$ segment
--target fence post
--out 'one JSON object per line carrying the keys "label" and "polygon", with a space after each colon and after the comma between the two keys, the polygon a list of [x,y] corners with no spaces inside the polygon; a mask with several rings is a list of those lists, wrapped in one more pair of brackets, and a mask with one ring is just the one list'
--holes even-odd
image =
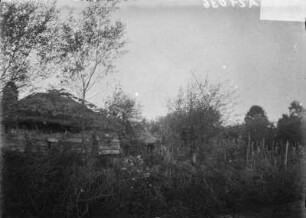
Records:
{"label": "fence post", "polygon": [[247,145],[246,158],[246,163],[248,167],[249,159],[248,161],[249,157],[250,143],[250,132],[248,132],[248,141]]}
{"label": "fence post", "polygon": [[266,158],[267,157],[265,147],[265,137],[263,137],[262,144],[262,154],[263,158]]}
{"label": "fence post", "polygon": [[254,144],[255,143],[251,142],[251,167],[253,170],[254,158],[254,152],[253,154],[254,150]]}
{"label": "fence post", "polygon": [[286,148],[285,153],[284,164],[286,170],[287,167],[288,153],[288,151],[289,143],[287,139],[286,144]]}

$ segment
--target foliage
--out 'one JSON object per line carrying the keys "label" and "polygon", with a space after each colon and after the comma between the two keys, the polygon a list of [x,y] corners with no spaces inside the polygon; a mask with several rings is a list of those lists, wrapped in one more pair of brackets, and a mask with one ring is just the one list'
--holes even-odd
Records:
{"label": "foliage", "polygon": [[57,13],[54,2],[50,1],[48,2],[40,3],[37,1],[5,1],[0,3],[1,25],[1,37],[0,48],[1,52],[0,59],[1,69],[0,76],[1,88],[9,81],[17,82],[19,87],[30,83],[33,79],[46,74],[47,73],[44,69],[44,56],[41,55],[41,51],[49,47],[55,29],[54,24],[57,18]]}
{"label": "foliage", "polygon": [[245,126],[242,124],[232,124],[234,125],[229,125],[222,128],[223,138],[229,140],[233,140],[237,141],[238,140],[243,136],[244,132],[244,130]]}
{"label": "foliage", "polygon": [[257,105],[255,105],[250,108],[245,117],[246,129],[248,133],[250,136],[251,141],[262,141],[267,133],[267,131],[269,123],[266,113],[263,108]]}
{"label": "foliage", "polygon": [[55,48],[57,58],[53,59],[55,64],[60,65],[62,75],[58,75],[61,82],[69,91],[77,94],[82,101],[81,119],[82,135],[83,145],[84,143],[84,131],[86,127],[85,120],[85,104],[88,93],[96,83],[113,70],[114,66],[114,61],[118,56],[124,44],[123,36],[124,32],[124,25],[119,21],[111,22],[111,15],[118,1],[95,1],[90,3],[83,9],[81,14],[76,15],[71,12],[68,18],[60,22],[56,37]]}
{"label": "foliage", "polygon": [[77,156],[68,153],[59,155],[59,153],[55,151],[48,156],[48,157],[41,154],[30,153],[19,153],[8,151],[4,151],[4,163],[3,174],[4,178],[3,183],[4,190],[3,195],[6,200],[4,206],[4,217],[7,214],[24,217],[35,215],[42,217],[63,217],[66,212],[65,207],[69,210],[69,206],[65,202],[68,192],[66,192],[70,189],[69,180],[70,180],[69,176],[72,169],[73,163],[78,161]]}
{"label": "foliage", "polygon": [[139,121],[141,117],[141,109],[139,104],[137,104],[136,100],[128,95],[120,88],[119,88],[114,91],[112,96],[106,101],[106,111],[111,117],[117,121],[117,131],[119,135],[122,144],[127,154],[133,145],[135,147],[137,143],[137,130],[142,127]]}
{"label": "foliage", "polygon": [[227,114],[227,104],[230,99],[234,101],[234,93],[227,91],[224,85],[220,84],[210,84],[208,80],[204,79],[205,80],[196,80],[195,82],[191,81],[187,86],[186,90],[180,89],[179,94],[169,102],[169,112],[167,116],[161,120],[164,124],[160,125],[165,129],[163,131],[167,141],[171,141],[173,146],[177,147],[180,145],[184,145],[184,149],[191,154],[197,151],[205,149],[204,145],[218,135],[220,131],[221,125],[226,117],[222,116]]}
{"label": "foliage", "polygon": [[[302,121],[304,109],[298,101],[291,102],[289,114],[285,114],[278,122],[277,129],[270,123],[263,108],[256,105],[252,106],[245,116],[245,125],[224,126],[230,113],[229,108],[235,100],[234,92],[226,90],[224,84],[210,84],[208,80],[198,80],[195,76],[195,81],[189,83],[185,90],[181,89],[177,96],[169,102],[169,113],[155,122],[139,121],[141,117],[140,108],[136,101],[119,88],[106,103],[106,111],[100,110],[100,116],[108,114],[108,120],[99,120],[99,125],[110,125],[106,122],[116,123],[115,129],[119,134],[122,147],[140,144],[136,131],[149,130],[160,139],[160,150],[153,152],[151,156],[132,155],[119,157],[104,156],[95,157],[69,149],[61,150],[55,147],[47,151],[29,151],[23,152],[3,150],[4,165],[3,172],[4,217],[96,217],[100,216],[149,217],[212,217],[218,214],[240,212],[246,205],[255,205],[264,206],[299,201],[301,189],[299,170],[300,166],[300,149],[289,146],[287,167],[283,167],[283,154],[267,147],[252,153],[251,164],[245,162],[245,143],[242,136],[248,132],[252,141],[260,141],[264,139],[270,144],[279,139],[292,142],[301,142],[302,132]],[[57,14],[53,4],[48,5],[31,2],[18,4],[7,2],[1,4],[2,22],[1,63],[2,69],[0,77],[1,84],[10,81],[4,89],[3,105],[5,114],[13,108],[18,99],[17,87],[13,82],[24,84],[29,81],[35,67],[42,73],[52,64],[60,67],[60,78],[64,85],[75,86],[80,95],[81,106],[72,101],[72,95],[54,90],[49,92],[49,100],[36,93],[28,97],[34,100],[29,107],[34,108],[35,114],[64,117],[70,113],[75,114],[84,131],[87,117],[92,124],[96,121],[91,110],[87,110],[86,96],[89,90],[101,79],[113,70],[115,60],[122,51],[124,28],[122,22],[111,23],[111,15],[118,1],[95,1],[83,10],[81,16],[77,17],[71,13],[68,18],[60,23],[57,19]],[[69,105],[64,111],[55,104],[59,99]],[[197,162],[188,159],[195,154],[202,159]],[[45,108],[37,103],[37,98],[44,98]],[[31,65],[32,58],[38,58],[38,66]]]}
{"label": "foliage", "polygon": [[253,168],[246,167],[241,151],[242,145],[231,143],[225,147],[221,144],[217,144],[210,157],[203,165],[193,165],[179,161],[172,163],[161,159],[153,165],[148,164],[146,158],[139,156],[129,156],[117,159],[116,164],[111,166],[107,163],[110,157],[103,157],[95,158],[69,150],[61,151],[55,148],[46,153],[4,151],[3,155],[4,165],[3,176],[4,215],[9,216],[69,217],[168,217],[212,217],[218,214],[236,214],[251,205],[256,205],[260,207],[293,202],[300,198],[301,189],[299,177],[299,157],[294,152],[290,153],[290,161],[287,169],[280,168],[278,164],[273,164],[273,159],[261,158],[259,154]]}
{"label": "foliage", "polygon": [[140,118],[141,116],[140,104],[137,104],[136,100],[125,93],[124,92],[121,88],[117,88],[113,93],[113,94],[106,102],[106,109],[110,115],[115,117],[121,120],[126,120],[124,121],[131,120],[136,120]]}
{"label": "foliage", "polygon": [[60,58],[60,62],[64,74],[62,75],[63,83],[76,88],[71,91],[76,91],[84,101],[86,97],[86,94],[99,80],[110,72],[114,67],[113,62],[120,52],[124,44],[123,37],[124,31],[124,27],[122,23],[118,21],[114,23],[111,22],[111,13],[115,10],[116,1],[100,1],[96,2],[92,2],[84,9],[82,11],[81,15],[76,15],[71,12],[68,18],[60,24],[60,28],[58,34],[57,51]]}
{"label": "foliage", "polygon": [[292,142],[301,143],[303,134],[304,128],[302,120],[305,112],[305,110],[302,106],[298,101],[294,101],[290,104],[289,109],[289,114],[283,114],[282,119],[281,117],[278,121],[277,136],[279,140]]}

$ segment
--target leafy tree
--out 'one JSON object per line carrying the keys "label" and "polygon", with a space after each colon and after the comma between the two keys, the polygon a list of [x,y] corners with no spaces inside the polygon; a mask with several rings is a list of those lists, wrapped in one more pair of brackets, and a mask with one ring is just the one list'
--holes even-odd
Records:
{"label": "leafy tree", "polygon": [[111,115],[116,117],[121,120],[127,120],[136,119],[140,118],[141,114],[140,109],[140,105],[137,104],[136,100],[132,98],[124,92],[121,88],[117,88],[114,92],[112,96],[106,102],[106,107],[109,112]]}
{"label": "leafy tree", "polygon": [[277,128],[277,136],[279,140],[283,141],[287,141],[291,142],[300,143],[302,139],[303,128],[302,124],[303,115],[305,112],[305,110],[301,104],[297,101],[294,101],[290,104],[289,109],[289,114],[283,114],[282,119],[281,117],[278,121]]}
{"label": "leafy tree", "polygon": [[270,150],[275,144],[275,143],[277,135],[277,129],[274,123],[269,123],[265,137],[265,143],[268,147]]}
{"label": "leafy tree", "polygon": [[[62,22],[59,32],[59,38],[57,51],[63,71],[62,79],[63,85],[70,87],[71,90],[76,92],[82,100],[83,112],[85,111],[85,103],[87,94],[97,82],[109,73],[114,67],[113,62],[120,52],[124,44],[123,35],[124,31],[124,27],[122,23],[118,21],[114,23],[111,22],[111,13],[113,12],[118,1],[100,1],[96,2],[90,2],[88,6],[83,10],[81,15],[77,16],[72,13],[69,15],[68,19]],[[82,129],[85,130],[85,124],[84,122]]]}
{"label": "leafy tree", "polygon": [[299,101],[294,100],[293,103],[292,101],[289,107],[289,113],[291,117],[298,116],[296,117],[302,118],[303,114],[305,111],[305,110],[302,105]]}
{"label": "leafy tree", "polygon": [[136,133],[137,129],[141,126],[140,122],[141,118],[141,109],[139,104],[137,104],[136,100],[132,98],[124,92],[121,88],[117,88],[114,92],[112,96],[106,101],[106,110],[110,116],[114,118],[119,125],[117,126],[117,130],[123,146],[129,147],[132,142],[136,140]]}
{"label": "leafy tree", "polygon": [[51,44],[54,27],[53,25],[57,18],[57,13],[54,2],[46,3],[48,2],[40,3],[37,1],[5,1],[0,3],[0,20],[1,24],[0,59],[0,63],[1,67],[0,72],[0,81],[1,89],[9,81],[17,83],[17,86],[23,86],[30,83],[33,79],[46,74],[44,70],[44,58],[41,54],[41,51],[45,50]]}
{"label": "leafy tree", "polygon": [[261,106],[255,105],[250,108],[245,117],[246,129],[248,134],[249,134],[251,141],[256,142],[262,141],[265,137],[267,133],[269,122],[268,118],[265,111]]}

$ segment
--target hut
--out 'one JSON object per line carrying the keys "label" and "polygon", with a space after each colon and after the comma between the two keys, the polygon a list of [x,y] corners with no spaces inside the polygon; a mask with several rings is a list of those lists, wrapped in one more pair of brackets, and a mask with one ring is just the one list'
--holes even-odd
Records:
{"label": "hut", "polygon": [[[31,130],[35,130],[44,132],[48,133],[57,132],[64,132],[68,131],[73,132],[79,132],[81,128],[80,120],[82,116],[82,104],[75,99],[72,95],[55,90],[53,90],[46,93],[36,93],[29,95],[22,99],[18,103],[18,110],[16,114],[17,128]],[[85,107],[85,118],[86,123],[90,123],[91,121],[95,119],[96,114],[91,110]]]}
{"label": "hut", "polygon": [[[8,142],[16,142],[8,144],[28,144],[23,142],[19,143],[12,139],[16,138],[20,139],[21,138],[28,142],[30,138],[36,141],[36,144],[44,145],[44,147],[50,147],[51,144],[58,144],[58,142],[64,142],[65,145],[80,145],[81,143],[92,144],[90,147],[92,151],[103,154],[106,152],[99,152],[99,149],[103,149],[106,147],[113,147],[114,141],[116,141],[116,149],[120,151],[120,144],[115,132],[115,122],[107,118],[107,113],[102,110],[97,110],[93,105],[86,103],[84,108],[81,101],[72,95],[58,90],[52,90],[45,93],[37,93],[31,94],[20,100],[15,105],[14,113],[7,117],[3,122],[3,124],[10,124],[12,119],[14,121],[14,125],[7,125],[7,135],[11,135],[10,140],[5,140]],[[105,140],[105,135],[109,135],[114,138],[107,141]],[[81,135],[82,125],[86,128]],[[83,140],[85,137],[85,143]]]}

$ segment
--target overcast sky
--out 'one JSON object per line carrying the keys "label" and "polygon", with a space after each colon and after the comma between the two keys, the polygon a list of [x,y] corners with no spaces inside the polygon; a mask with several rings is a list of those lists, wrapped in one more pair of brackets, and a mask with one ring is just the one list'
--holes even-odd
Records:
{"label": "overcast sky", "polygon": [[[237,88],[240,97],[236,110],[242,119],[249,108],[255,104],[264,107],[271,121],[276,121],[282,114],[287,112],[290,102],[296,99],[306,106],[306,78],[304,61],[306,49],[306,33],[303,23],[296,22],[260,21],[260,7],[245,8],[235,7],[204,8],[201,0],[153,0],[135,0],[123,5],[116,15],[126,26],[127,52],[117,63],[117,73],[110,81],[118,80],[126,92],[136,97],[143,106],[143,113],[146,118],[154,118],[167,113],[166,104],[168,98],[174,96],[177,92],[179,87],[186,85],[187,80],[192,78],[191,73],[192,69],[198,77],[206,75],[213,82],[229,80],[233,88]],[[90,100],[99,105],[102,100],[101,87],[97,86]],[[60,7],[67,5],[80,8],[86,3],[69,0],[60,0]]]}

